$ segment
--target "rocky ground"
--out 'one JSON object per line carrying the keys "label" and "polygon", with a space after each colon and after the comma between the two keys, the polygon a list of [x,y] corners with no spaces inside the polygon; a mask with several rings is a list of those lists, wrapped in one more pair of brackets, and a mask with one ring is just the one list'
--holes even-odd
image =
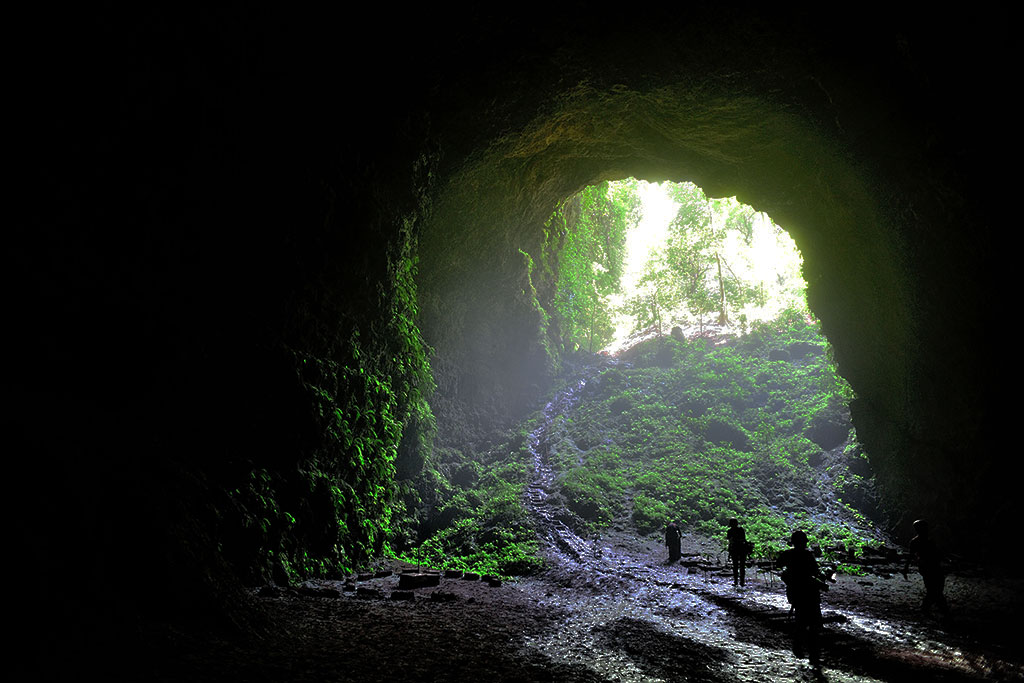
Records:
{"label": "rocky ground", "polygon": [[1024,679],[1020,621],[1024,580],[963,563],[952,566],[945,590],[951,607],[949,616],[923,614],[919,607],[924,590],[919,575],[901,576],[902,559],[882,554],[862,559],[860,575],[838,575],[822,598],[825,626],[816,648],[796,638],[782,584],[767,561],[751,566],[745,587],[735,588],[718,539],[684,536],[683,561],[670,563],[657,537],[640,537],[626,523],[598,538],[583,538],[560,520],[557,501],[548,496],[554,476],[547,458],[545,431],[552,418],[572,408],[584,381],[567,387],[543,411],[546,418],[529,437],[534,460],[533,479],[524,497],[540,539],[547,571],[511,582],[424,571],[388,562],[343,581],[319,581],[288,588],[266,587],[251,595],[267,615],[260,637],[193,626],[149,628],[130,671],[108,671],[108,679],[126,673],[130,679],[160,681],[463,681],[467,682],[536,681],[638,682],[643,681],[1007,681]]}
{"label": "rocky ground", "polygon": [[289,589],[263,589],[254,596],[267,610],[272,626],[267,637],[229,637],[202,630],[162,629],[149,633],[145,681],[239,681],[759,681],[794,680],[851,681],[1010,681],[1024,678],[1019,621],[1022,580],[988,574],[979,567],[956,569],[946,584],[952,613],[947,617],[922,614],[918,607],[923,588],[918,575],[905,580],[891,563],[863,576],[840,576],[823,597],[825,624],[818,661],[795,640],[784,592],[775,575],[752,569],[746,588],[733,588],[731,575],[713,561],[714,544],[705,539],[687,539],[683,558],[695,567],[667,563],[656,539],[621,536],[594,542],[594,556],[574,565],[552,556],[552,569],[542,575],[493,586],[482,580],[439,576],[438,585],[400,590],[399,564],[359,580],[315,582]]}

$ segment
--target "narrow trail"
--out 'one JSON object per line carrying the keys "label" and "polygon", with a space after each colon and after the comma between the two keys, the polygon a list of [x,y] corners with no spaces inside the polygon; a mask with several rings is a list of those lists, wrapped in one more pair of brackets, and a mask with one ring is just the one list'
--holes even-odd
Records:
{"label": "narrow trail", "polygon": [[[892,570],[867,577],[841,577],[830,592],[822,595],[826,626],[820,641],[820,659],[793,638],[793,623],[781,584],[773,575],[750,570],[746,588],[733,587],[730,574],[708,563],[708,539],[684,540],[684,565],[664,562],[664,549],[655,541],[624,532],[610,532],[598,538],[584,539],[559,518],[560,506],[552,497],[558,473],[551,468],[551,426],[575,408],[586,385],[600,368],[585,367],[580,378],[559,392],[544,408],[541,422],[528,438],[534,469],[524,499],[536,527],[549,568],[540,576],[518,582],[516,589],[525,592],[540,606],[559,609],[566,615],[557,627],[527,639],[525,645],[555,662],[588,669],[605,680],[629,682],[673,680],[728,681],[824,680],[859,681],[938,680],[942,681],[1023,680],[1024,672],[1020,658],[980,641],[994,616],[966,613],[973,606],[960,599],[961,617],[941,622],[920,617],[914,607],[921,594],[920,582],[894,578]],[[950,576],[947,593],[956,606],[958,596],[993,587],[980,578]],[[1019,581],[1006,589],[1012,593],[1019,587]],[[998,610],[999,595],[989,607]]]}

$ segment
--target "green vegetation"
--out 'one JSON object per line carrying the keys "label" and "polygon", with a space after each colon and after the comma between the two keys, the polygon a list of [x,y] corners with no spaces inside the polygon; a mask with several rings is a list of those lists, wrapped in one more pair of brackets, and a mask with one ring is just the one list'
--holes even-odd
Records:
{"label": "green vegetation", "polygon": [[[826,342],[807,311],[796,248],[778,225],[733,199],[710,200],[693,184],[669,186],[676,208],[664,244],[653,252],[636,293],[621,291],[626,232],[641,218],[636,181],[591,186],[565,202],[547,223],[544,250],[535,258],[523,252],[531,299],[540,313],[541,337],[556,341],[566,357],[605,346],[614,336],[612,294],[621,294],[637,329],[657,328],[658,336],[627,351],[629,364],[612,365],[588,382],[579,405],[546,426],[549,465],[557,473],[555,499],[565,505],[565,518],[583,535],[614,528],[643,535],[660,533],[667,521],[675,519],[685,531],[723,540],[728,518],[740,517],[760,557],[782,550],[792,529],[800,528],[830,556],[835,548],[858,551],[875,533],[856,505],[872,508],[873,480],[848,419],[849,387],[835,371]],[[481,453],[470,447],[436,449],[418,486],[417,549],[405,551],[407,558],[432,565],[506,575],[537,570],[535,530],[523,505],[533,461],[529,440],[541,417],[535,417]],[[695,338],[661,335],[664,325],[696,320]],[[712,314],[736,333],[709,337],[703,329]],[[533,281],[536,277],[555,286],[552,296],[540,297]],[[776,260],[769,268],[755,263],[757,256],[772,253]],[[567,370],[566,382],[579,379]]]}
{"label": "green vegetation", "polygon": [[[722,539],[729,517],[740,517],[760,557],[785,549],[790,532],[801,527],[833,562],[844,558],[837,548],[859,552],[865,543],[878,543],[872,523],[843,499],[851,477],[870,484],[845,408],[850,395],[845,381],[837,375],[816,324],[794,310],[771,325],[758,323],[745,337],[718,340],[651,339],[626,353],[631,365],[611,365],[588,383],[576,409],[549,424],[550,466],[558,473],[555,497],[565,503],[566,517],[582,534],[599,534],[612,527],[641,535],[660,534],[666,522],[675,519],[685,531]],[[420,550],[423,560],[445,566],[504,574],[538,568],[530,523],[522,505],[531,459],[526,435],[537,425],[536,419],[473,463],[468,455],[446,452],[448,477],[440,476],[437,527]]]}
{"label": "green vegetation", "polygon": [[[871,524],[836,498],[842,491],[820,490],[823,451],[851,441],[850,426],[843,409],[849,390],[832,367],[817,328],[796,311],[772,326],[758,324],[748,336],[717,346],[705,340],[683,341],[669,338],[645,342],[631,353],[634,368],[611,367],[589,384],[586,397],[565,426],[578,465],[562,477],[563,494],[568,501],[584,501],[572,507],[588,529],[599,530],[621,515],[625,499],[630,500],[629,518],[641,534],[656,532],[671,518],[687,529],[720,538],[730,516],[743,519],[750,537],[762,552],[782,549],[789,530],[800,525],[814,540],[830,547],[841,542],[847,546],[862,544]],[[590,502],[597,499],[606,503],[597,510]]]}
{"label": "green vegetation", "polygon": [[556,265],[553,311],[561,329],[561,336],[566,350],[583,349],[593,352],[603,348],[614,336],[610,296],[620,291],[627,231],[635,227],[640,217],[640,202],[636,190],[636,180],[630,180],[612,184],[604,183],[586,188],[566,201],[546,224],[547,244],[547,260]]}
{"label": "green vegetation", "polygon": [[292,447],[299,449],[306,455],[296,468],[255,467],[247,479],[231,490],[222,523],[244,542],[231,552],[256,552],[264,574],[277,566],[292,578],[337,574],[353,569],[368,558],[390,550],[390,542],[417,501],[409,479],[423,467],[435,423],[426,397],[434,390],[425,346],[415,322],[417,314],[413,259],[405,255],[391,263],[393,290],[380,292],[380,306],[389,312],[386,328],[368,330],[352,329],[348,339],[323,355],[291,349],[286,350],[295,377],[285,386],[305,397],[299,403],[312,406],[312,415],[279,417],[299,424]]}
{"label": "green vegetation", "polygon": [[525,434],[521,433],[481,454],[466,454],[453,449],[437,449],[434,460],[425,471],[424,502],[428,505],[422,520],[423,543],[396,555],[409,562],[430,566],[506,576],[528,574],[542,566],[536,555],[537,539],[523,504],[524,490],[529,477],[527,463],[530,459]]}

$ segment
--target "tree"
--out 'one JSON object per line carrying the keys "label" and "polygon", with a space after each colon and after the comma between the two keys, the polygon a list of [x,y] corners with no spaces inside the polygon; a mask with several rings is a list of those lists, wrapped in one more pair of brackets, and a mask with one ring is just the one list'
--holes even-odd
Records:
{"label": "tree", "polygon": [[590,186],[568,200],[549,222],[547,227],[561,226],[561,246],[557,252],[556,290],[554,302],[564,345],[569,348],[580,347],[593,351],[604,346],[614,337],[614,327],[609,297],[620,291],[627,232],[640,221],[641,206],[634,179]]}
{"label": "tree", "polygon": [[690,183],[672,185],[673,198],[681,205],[670,225],[664,259],[677,281],[677,298],[700,322],[702,328],[705,315],[717,309],[719,325],[729,324],[729,309],[738,307],[753,300],[758,290],[732,268],[725,254],[725,246],[730,236],[737,235],[749,246],[753,233],[752,219],[754,210],[733,200],[709,200],[700,188]]}
{"label": "tree", "polygon": [[624,301],[624,311],[635,319],[635,329],[646,329],[653,326],[658,336],[663,336],[663,331],[669,321],[670,314],[679,308],[682,301],[681,292],[672,270],[666,263],[664,251],[655,251],[646,263],[644,271],[637,284],[636,293]]}

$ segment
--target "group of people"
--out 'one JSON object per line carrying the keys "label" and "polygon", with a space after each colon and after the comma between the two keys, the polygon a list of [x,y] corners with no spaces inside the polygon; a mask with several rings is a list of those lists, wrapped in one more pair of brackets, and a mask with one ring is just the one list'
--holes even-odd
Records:
{"label": "group of people", "polygon": [[[798,631],[814,639],[822,623],[820,592],[828,589],[828,583],[822,575],[814,552],[808,548],[808,538],[805,532],[796,529],[790,536],[788,549],[778,555],[776,565],[781,571],[780,576],[785,586],[787,599],[794,610]],[[916,534],[909,544],[910,553],[902,573],[905,579],[911,563],[916,562],[924,583],[926,592],[922,607],[926,611],[936,605],[944,614],[949,610],[943,594],[945,576],[941,564],[941,554],[931,537],[927,520],[916,520],[913,525]],[[736,518],[729,520],[726,536],[728,554],[731,561],[734,586],[744,586],[746,561],[754,549]],[[673,521],[666,527],[666,542],[669,552],[669,561],[680,559],[681,531]]]}

